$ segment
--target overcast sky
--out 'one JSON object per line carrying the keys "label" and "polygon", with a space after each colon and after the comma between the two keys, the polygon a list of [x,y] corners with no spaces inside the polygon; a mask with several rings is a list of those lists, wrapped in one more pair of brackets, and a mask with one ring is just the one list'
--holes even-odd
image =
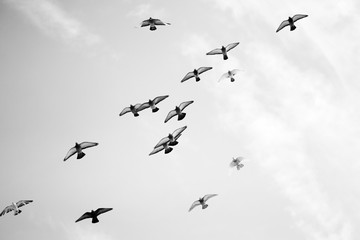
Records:
{"label": "overcast sky", "polygon": [[[354,0],[285,1],[193,0],[175,1],[97,0],[1,0],[0,5],[0,136],[1,165],[0,170],[1,209],[21,199],[31,199],[35,201],[22,208],[23,213],[14,217],[12,212],[0,218],[0,240],[29,240],[50,239],[55,240],[176,239],[313,240],[354,240],[359,238],[360,208],[360,83],[359,79],[360,53],[360,3]],[[146,109],[135,119],[131,113],[118,117],[121,110],[131,104],[141,103],[160,95],[170,96],[158,105],[160,109],[156,114]],[[186,125],[186,129],[171,153],[148,156],[157,142],[171,132]],[[79,161],[74,156],[64,163],[63,158],[74,143],[83,141],[99,142],[99,146],[85,150],[86,156]],[[181,102],[195,100],[186,110],[187,116],[181,121],[172,118],[166,125],[164,120],[168,112]],[[82,213],[100,207],[112,207],[113,211],[100,215],[98,224],[92,224],[90,219],[75,223]],[[309,14],[308,18],[296,22],[297,30],[290,32],[289,27],[275,33],[281,22],[294,14]],[[233,42],[241,43],[228,53],[229,59],[225,62],[221,56],[206,56],[206,52]],[[185,74],[200,66],[210,66],[214,68],[203,74],[199,83],[193,79],[180,83]],[[151,17],[172,23],[153,31],[139,27],[140,22]],[[209,200],[207,209],[196,208],[188,213],[191,203],[209,192],[220,195]],[[245,156],[245,167],[238,171],[228,169],[231,158]],[[234,68],[241,69],[234,82],[218,80],[223,73]]]}

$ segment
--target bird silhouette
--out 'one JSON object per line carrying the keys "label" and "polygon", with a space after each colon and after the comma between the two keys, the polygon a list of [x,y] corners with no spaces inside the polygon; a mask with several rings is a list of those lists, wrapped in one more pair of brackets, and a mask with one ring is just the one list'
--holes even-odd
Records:
{"label": "bird silhouette", "polygon": [[202,198],[200,198],[194,202],[193,203],[190,208],[189,211],[189,212],[194,208],[197,206],[202,205],[202,209],[205,209],[209,206],[206,204],[206,200],[207,201],[211,198],[215,196],[217,196],[217,194],[210,194],[206,195]]}
{"label": "bird silhouette", "polygon": [[240,171],[240,168],[244,167],[244,164],[240,163],[245,159],[242,157],[236,157],[238,158],[233,158],[233,159],[230,164],[231,169],[232,167],[236,167],[238,171],[239,169]]}
{"label": "bird silhouette", "polygon": [[168,95],[164,95],[166,96],[159,96],[155,98],[152,100],[149,99],[149,101],[142,104],[138,107],[137,111],[140,111],[145,109],[151,107],[152,111],[152,112],[156,112],[160,109],[155,105],[162,101],[168,97],[170,96]]}
{"label": "bird silhouette", "polygon": [[186,126],[179,128],[175,130],[172,134],[170,134],[166,137],[162,138],[154,148],[154,149],[159,147],[165,144],[166,143],[168,143],[168,146],[174,146],[178,144],[177,138],[178,139],[181,135],[181,133],[188,127]]}
{"label": "bird silhouette", "polygon": [[182,120],[186,115],[187,114],[182,112],[186,107],[194,102],[195,101],[187,101],[182,103],[178,106],[176,106],[174,110],[171,110],[168,114],[164,122],[166,123],[168,121],[173,117],[177,115],[178,115],[178,121]]}
{"label": "bird silhouette", "polygon": [[169,142],[164,142],[163,144],[158,146],[159,147],[154,147],[153,151],[149,154],[149,156],[157,153],[165,149],[165,152],[163,153],[167,154],[169,153],[174,149],[171,147],[169,147]]}
{"label": "bird silhouette", "polygon": [[234,69],[232,70],[230,72],[230,70],[223,74],[219,80],[219,83],[222,79],[223,80],[227,78],[230,78],[230,81],[233,82],[235,81],[234,76],[239,72],[241,71],[238,69]]}
{"label": "bird silhouette", "polygon": [[120,116],[121,116],[127,113],[132,112],[134,116],[134,117],[138,117],[139,116],[138,112],[139,112],[138,108],[139,108],[141,104],[137,103],[139,104],[134,105],[136,106],[132,105],[128,106],[130,107],[125,107],[119,115]]}
{"label": "bird silhouette", "polygon": [[290,31],[292,31],[296,29],[296,26],[293,24],[300,19],[307,17],[308,17],[308,15],[298,14],[294,15],[291,19],[291,17],[288,18],[288,20],[284,20],[280,25],[276,31],[277,32],[278,32],[285,27],[290,25]]}
{"label": "bird silhouette", "polygon": [[159,19],[154,19],[150,17],[150,18],[141,22],[141,26],[139,27],[143,27],[150,26],[150,30],[152,31],[155,31],[157,29],[155,25],[172,25],[169,23],[165,23]]}
{"label": "bird silhouette", "polygon": [[12,204],[6,207],[0,214],[0,216],[2,216],[6,213],[8,213],[14,210],[14,216],[15,216],[21,213],[22,212],[19,208],[28,204],[34,201],[32,200],[21,200],[16,203],[12,202]]}
{"label": "bird silhouette", "polygon": [[75,221],[76,222],[78,222],[87,218],[92,218],[92,223],[98,223],[99,221],[97,217],[99,215],[109,211],[113,209],[114,208],[99,208],[95,211],[91,210],[91,212],[87,212],[83,214],[80,218]]}
{"label": "bird silhouette", "polygon": [[205,54],[208,55],[214,55],[221,54],[223,55],[223,59],[226,60],[228,59],[227,52],[228,52],[232,49],[236,47],[239,43],[240,42],[235,42],[237,43],[232,43],[227,45],[226,47],[222,46],[221,48],[217,48]]}
{"label": "bird silhouette", "polygon": [[98,145],[98,143],[92,142],[83,142],[79,144],[76,142],[74,147],[71,148],[66,155],[64,159],[64,161],[65,161],[76,153],[77,153],[77,159],[80,159],[84,157],[85,155],[85,153],[81,150],[88,148],[93,147]]}
{"label": "bird silhouette", "polygon": [[186,74],[184,78],[180,81],[183,82],[193,77],[195,77],[196,81],[200,81],[200,79],[199,75],[202,73],[212,69],[212,67],[201,67],[197,69],[195,69],[192,71]]}

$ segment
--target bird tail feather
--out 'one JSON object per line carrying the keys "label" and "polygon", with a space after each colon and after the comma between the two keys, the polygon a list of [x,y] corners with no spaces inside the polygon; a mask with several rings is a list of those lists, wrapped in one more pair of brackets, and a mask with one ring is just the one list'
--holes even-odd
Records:
{"label": "bird tail feather", "polygon": [[84,157],[85,155],[85,153],[84,152],[80,152],[79,154],[78,152],[77,159],[80,159]]}
{"label": "bird tail feather", "polygon": [[174,149],[170,147],[168,147],[170,148],[165,149],[165,154],[171,153],[170,152]]}
{"label": "bird tail feather", "polygon": [[93,217],[92,219],[92,223],[98,223],[99,221],[97,217]]}
{"label": "bird tail feather", "polygon": [[185,119],[186,113],[180,113],[182,114],[178,115],[178,121],[182,120],[184,117]]}
{"label": "bird tail feather", "polygon": [[157,107],[156,107],[152,109],[152,112],[156,112],[160,109]]}
{"label": "bird tail feather", "polygon": [[290,32],[291,31],[292,31],[296,29],[296,26],[295,25],[291,26]]}
{"label": "bird tail feather", "polygon": [[206,209],[208,206],[209,205],[206,204],[202,205],[202,209]]}

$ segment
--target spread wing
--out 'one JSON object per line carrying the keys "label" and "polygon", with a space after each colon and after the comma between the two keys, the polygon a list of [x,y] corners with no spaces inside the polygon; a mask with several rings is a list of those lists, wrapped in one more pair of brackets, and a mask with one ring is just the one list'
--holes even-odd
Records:
{"label": "spread wing", "polygon": [[296,22],[296,21],[306,17],[308,17],[308,15],[301,14],[297,14],[293,16],[293,21]]}
{"label": "spread wing", "polygon": [[65,161],[77,152],[75,147],[72,147],[68,152],[65,157],[64,160]]}
{"label": "spread wing", "polygon": [[180,81],[183,82],[195,76],[196,75],[192,72],[188,72],[190,73],[187,73],[183,79]]}
{"label": "spread wing", "polygon": [[158,142],[154,148],[154,149],[159,147],[170,141],[171,140],[167,137],[162,138],[159,142]]}
{"label": "spread wing", "polygon": [[219,82],[225,79],[230,77],[231,76],[227,73],[229,72],[227,72],[223,74],[218,81]]}
{"label": "spread wing", "polygon": [[90,212],[87,212],[83,214],[80,218],[75,221],[76,222],[83,220],[87,218],[92,218],[92,216]]}
{"label": "spread wing", "polygon": [[121,116],[129,112],[131,112],[131,111],[130,107],[127,107],[123,109],[122,112],[118,115]]}
{"label": "spread wing", "polygon": [[212,69],[212,67],[201,67],[197,69],[198,73],[199,74],[200,74],[207,71]]}
{"label": "spread wing", "polygon": [[181,135],[181,133],[188,127],[186,126],[179,128],[174,131],[173,134],[172,134],[175,139],[177,139],[175,138],[179,135]]}
{"label": "spread wing", "polygon": [[95,212],[96,215],[99,215],[112,210],[114,208],[98,208]]}
{"label": "spread wing", "polygon": [[226,48],[226,50],[227,52],[236,47],[239,43],[240,42],[235,42],[237,43],[232,43],[227,45]]}
{"label": "spread wing", "polygon": [[164,22],[159,19],[153,19],[153,23],[156,25],[166,25]]}
{"label": "spread wing", "polygon": [[168,97],[170,96],[168,95],[164,95],[166,96],[159,96],[155,98],[154,98],[153,102],[155,103],[153,104],[157,104],[162,101]]}
{"label": "spread wing", "polygon": [[150,20],[146,20],[142,21],[140,28],[141,27],[143,27],[151,25],[150,24]]}
{"label": "spread wing", "polygon": [[140,111],[150,107],[150,104],[147,102],[146,102],[142,104],[135,110]]}
{"label": "spread wing", "polygon": [[185,109],[188,105],[192,104],[194,101],[186,101],[188,102],[184,102],[179,105],[179,107],[181,111]]}
{"label": "spread wing", "polygon": [[176,115],[177,115],[176,111],[175,110],[171,110],[168,114],[164,122],[166,123],[166,122]]}
{"label": "spread wing", "polygon": [[244,160],[244,157],[237,157],[235,160],[239,162],[239,163]]}
{"label": "spread wing", "polygon": [[290,24],[288,20],[284,20],[280,25],[276,31],[277,33],[279,31]]}
{"label": "spread wing", "polygon": [[98,143],[92,142],[82,142],[80,145],[81,148],[84,149],[96,146],[98,145]]}
{"label": "spread wing", "polygon": [[201,204],[199,200],[198,200],[193,203],[188,211],[190,212],[191,210],[197,206],[201,205]]}
{"label": "spread wing", "polygon": [[13,210],[14,210],[13,206],[11,205],[9,206],[7,206],[0,214],[0,216],[2,216],[6,213],[8,213],[12,211]]}
{"label": "spread wing", "polygon": [[217,196],[217,194],[209,194],[207,195],[206,195],[203,197],[204,201],[205,202],[211,198],[215,196]]}
{"label": "spread wing", "polygon": [[16,203],[17,207],[21,207],[30,203],[34,201],[32,200],[21,200]]}
{"label": "spread wing", "polygon": [[148,155],[152,155],[157,153],[163,150],[164,150],[165,147],[162,145],[157,148],[153,149],[153,151]]}
{"label": "spread wing", "polygon": [[238,165],[238,162],[236,160],[232,160],[234,161],[231,161],[230,165],[228,166],[233,167],[234,167]]}
{"label": "spread wing", "polygon": [[231,71],[232,75],[235,75],[241,71],[242,70],[236,69],[234,69]]}
{"label": "spread wing", "polygon": [[211,55],[222,54],[222,50],[219,48],[217,48],[205,54],[207,55]]}

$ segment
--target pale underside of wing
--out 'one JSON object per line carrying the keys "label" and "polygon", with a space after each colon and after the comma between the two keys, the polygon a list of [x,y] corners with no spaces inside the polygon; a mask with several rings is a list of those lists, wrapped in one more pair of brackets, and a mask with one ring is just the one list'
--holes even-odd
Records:
{"label": "pale underside of wing", "polygon": [[276,31],[277,33],[279,31],[290,24],[288,20],[284,20],[280,25]]}
{"label": "pale underside of wing", "polygon": [[150,24],[150,20],[146,20],[142,21],[140,28],[141,27],[143,27],[151,25]]}
{"label": "pale underside of wing", "polygon": [[68,152],[65,157],[64,160],[65,161],[77,152],[75,147],[72,147]]}
{"label": "pale underside of wing", "polygon": [[192,72],[188,72],[190,73],[187,73],[183,79],[180,81],[183,82],[195,76],[196,75]]}
{"label": "pale underside of wing", "polygon": [[165,95],[163,96],[159,96],[155,98],[154,98],[153,102],[155,103],[153,104],[157,104],[162,101],[168,97],[169,97],[169,95]]}
{"label": "pale underside of wing", "polygon": [[165,120],[165,123],[169,120],[176,115],[177,115],[176,111],[175,110],[171,110],[168,114]]}
{"label": "pale underside of wing", "polygon": [[240,42],[235,42],[237,43],[232,43],[227,45],[226,48],[226,50],[227,52],[236,47],[239,43]]}
{"label": "pale underside of wing", "polygon": [[183,111],[186,107],[194,102],[195,101],[186,101],[188,102],[184,102],[179,105],[180,110]]}
{"label": "pale underside of wing", "polygon": [[17,207],[21,207],[30,203],[34,201],[32,200],[21,200],[16,203]]}
{"label": "pale underside of wing", "polygon": [[209,194],[207,195],[206,195],[203,197],[204,201],[205,202],[211,198],[215,196],[217,196],[217,194]]}
{"label": "pale underside of wing", "polygon": [[165,146],[164,148],[164,145],[162,145],[154,149],[153,150],[149,155],[152,155],[157,153],[163,150],[164,150]]}
{"label": "pale underside of wing", "polygon": [[140,111],[150,107],[150,104],[147,102],[146,102],[142,104],[135,110]]}
{"label": "pale underside of wing", "polygon": [[171,140],[167,137],[162,138],[159,142],[158,142],[154,148],[154,149],[159,147],[165,144]]}
{"label": "pale underside of wing", "polygon": [[75,221],[76,222],[83,220],[87,218],[92,218],[92,216],[90,212],[87,212],[83,214],[80,218]]}
{"label": "pale underside of wing", "polygon": [[295,14],[297,15],[294,15],[292,19],[293,19],[294,22],[296,22],[296,21],[306,17],[309,15],[299,14]]}
{"label": "pale underside of wing", "polygon": [[200,74],[207,71],[212,69],[212,67],[201,67],[197,69],[198,73],[199,74]]}
{"label": "pale underside of wing", "polygon": [[174,131],[172,135],[173,135],[174,139],[175,138],[183,132],[187,127],[188,126],[184,126],[180,128],[179,128]]}
{"label": "pale underside of wing", "polygon": [[199,200],[198,200],[193,203],[188,211],[190,212],[191,210],[197,206],[201,205],[201,204]]}
{"label": "pale underside of wing", "polygon": [[223,74],[218,81],[219,82],[230,77],[229,73],[227,72]]}
{"label": "pale underside of wing", "polygon": [[123,109],[122,112],[118,115],[121,116],[129,112],[131,112],[131,111],[130,107],[127,107]]}
{"label": "pale underside of wing", "polygon": [[234,160],[232,162],[231,160],[230,167],[235,167],[240,163],[238,161]]}
{"label": "pale underside of wing", "polygon": [[244,160],[244,157],[238,157],[234,160],[237,160],[239,163]]}
{"label": "pale underside of wing", "polygon": [[153,19],[153,23],[156,25],[166,25],[164,22],[159,19]]}
{"label": "pale underside of wing", "polygon": [[219,48],[217,48],[205,54],[207,55],[211,55],[222,54],[222,50]]}
{"label": "pale underside of wing", "polygon": [[82,142],[80,145],[81,148],[84,149],[96,146],[98,145],[98,143],[92,142]]}
{"label": "pale underside of wing", "polygon": [[112,210],[114,208],[98,208],[95,212],[96,215],[99,215],[107,212]]}
{"label": "pale underside of wing", "polygon": [[8,213],[12,211],[13,210],[14,210],[13,206],[11,205],[9,206],[7,206],[0,214],[0,216],[2,216],[6,213]]}

